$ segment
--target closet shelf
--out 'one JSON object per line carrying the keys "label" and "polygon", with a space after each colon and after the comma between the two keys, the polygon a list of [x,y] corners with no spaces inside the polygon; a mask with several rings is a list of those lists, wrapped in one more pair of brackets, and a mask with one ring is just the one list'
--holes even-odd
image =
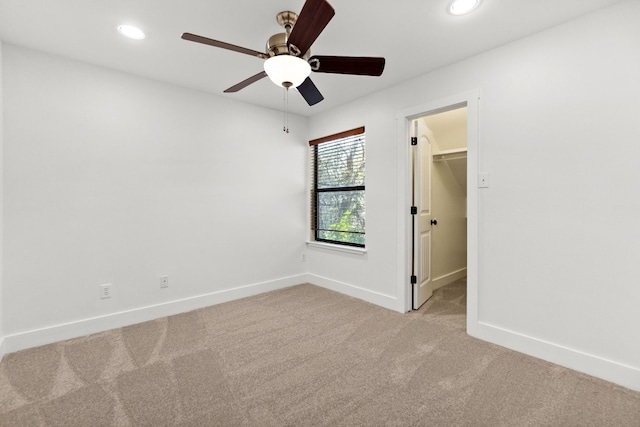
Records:
{"label": "closet shelf", "polygon": [[444,150],[437,153],[433,153],[433,162],[442,161],[448,161],[453,160],[466,159],[467,155],[467,149],[466,147],[460,148],[448,150]]}

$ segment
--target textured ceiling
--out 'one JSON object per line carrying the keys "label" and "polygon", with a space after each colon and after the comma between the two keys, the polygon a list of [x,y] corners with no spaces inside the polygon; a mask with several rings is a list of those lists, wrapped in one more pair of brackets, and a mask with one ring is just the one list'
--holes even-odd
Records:
{"label": "textured ceiling", "polygon": [[[23,46],[138,75],[274,109],[282,109],[282,90],[265,78],[235,94],[222,94],[223,90],[262,70],[262,59],[182,40],[180,34],[190,32],[263,52],[268,37],[282,31],[275,19],[277,13],[284,10],[301,11],[304,0],[107,0],[0,0],[0,39],[5,43]],[[310,108],[296,92],[290,95],[290,111],[309,116],[487,50],[548,28],[619,1],[611,0],[484,0],[473,14],[456,18],[446,11],[450,0],[403,0],[398,2],[362,0],[329,0],[337,14],[312,46],[312,55],[383,56],[388,60],[382,77],[366,77],[313,73],[312,78],[326,100]],[[121,23],[137,24],[148,35],[144,41],[132,41],[121,36],[115,29]]]}

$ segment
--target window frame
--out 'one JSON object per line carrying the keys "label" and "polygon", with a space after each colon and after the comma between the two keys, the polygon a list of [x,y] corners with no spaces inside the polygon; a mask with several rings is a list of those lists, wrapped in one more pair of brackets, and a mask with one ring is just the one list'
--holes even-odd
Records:
{"label": "window frame", "polygon": [[[318,182],[319,174],[318,165],[319,161],[318,156],[318,146],[323,143],[330,142],[334,142],[338,140],[360,135],[365,139],[365,126],[357,128],[309,141],[309,145],[311,149],[312,160],[311,189],[311,230],[313,233],[313,241],[325,244],[338,245],[364,249],[366,242],[364,238],[366,231],[360,232],[345,231],[325,229],[319,229],[319,214],[318,210],[319,206],[319,198],[322,193],[343,192],[361,192],[366,195],[366,188],[365,184],[361,185],[338,187],[318,188]],[[324,238],[319,235],[324,231],[336,231],[344,233],[362,234],[365,243],[348,242]],[[365,147],[362,161],[366,164],[366,149]],[[366,138],[364,143],[366,144]]]}

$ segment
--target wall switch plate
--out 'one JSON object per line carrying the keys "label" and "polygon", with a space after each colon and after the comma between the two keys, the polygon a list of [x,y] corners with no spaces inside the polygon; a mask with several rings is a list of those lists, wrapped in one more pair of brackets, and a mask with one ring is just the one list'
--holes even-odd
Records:
{"label": "wall switch plate", "polygon": [[169,280],[168,276],[161,276],[160,279],[160,287],[163,288],[167,288],[169,285]]}
{"label": "wall switch plate", "polygon": [[112,294],[112,284],[108,283],[110,284],[104,284],[100,285],[100,298],[103,299],[111,298]]}
{"label": "wall switch plate", "polygon": [[489,188],[489,173],[485,172],[483,173],[479,173],[478,180],[478,187],[481,188]]}

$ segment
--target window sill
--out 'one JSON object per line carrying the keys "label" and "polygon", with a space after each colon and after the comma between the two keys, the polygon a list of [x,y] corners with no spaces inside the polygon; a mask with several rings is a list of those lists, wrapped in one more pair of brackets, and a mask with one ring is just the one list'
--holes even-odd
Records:
{"label": "window sill", "polygon": [[339,245],[321,242],[311,241],[306,242],[307,247],[313,248],[317,248],[325,250],[340,252],[359,255],[365,255],[367,251],[366,248],[355,247],[343,245]]}

